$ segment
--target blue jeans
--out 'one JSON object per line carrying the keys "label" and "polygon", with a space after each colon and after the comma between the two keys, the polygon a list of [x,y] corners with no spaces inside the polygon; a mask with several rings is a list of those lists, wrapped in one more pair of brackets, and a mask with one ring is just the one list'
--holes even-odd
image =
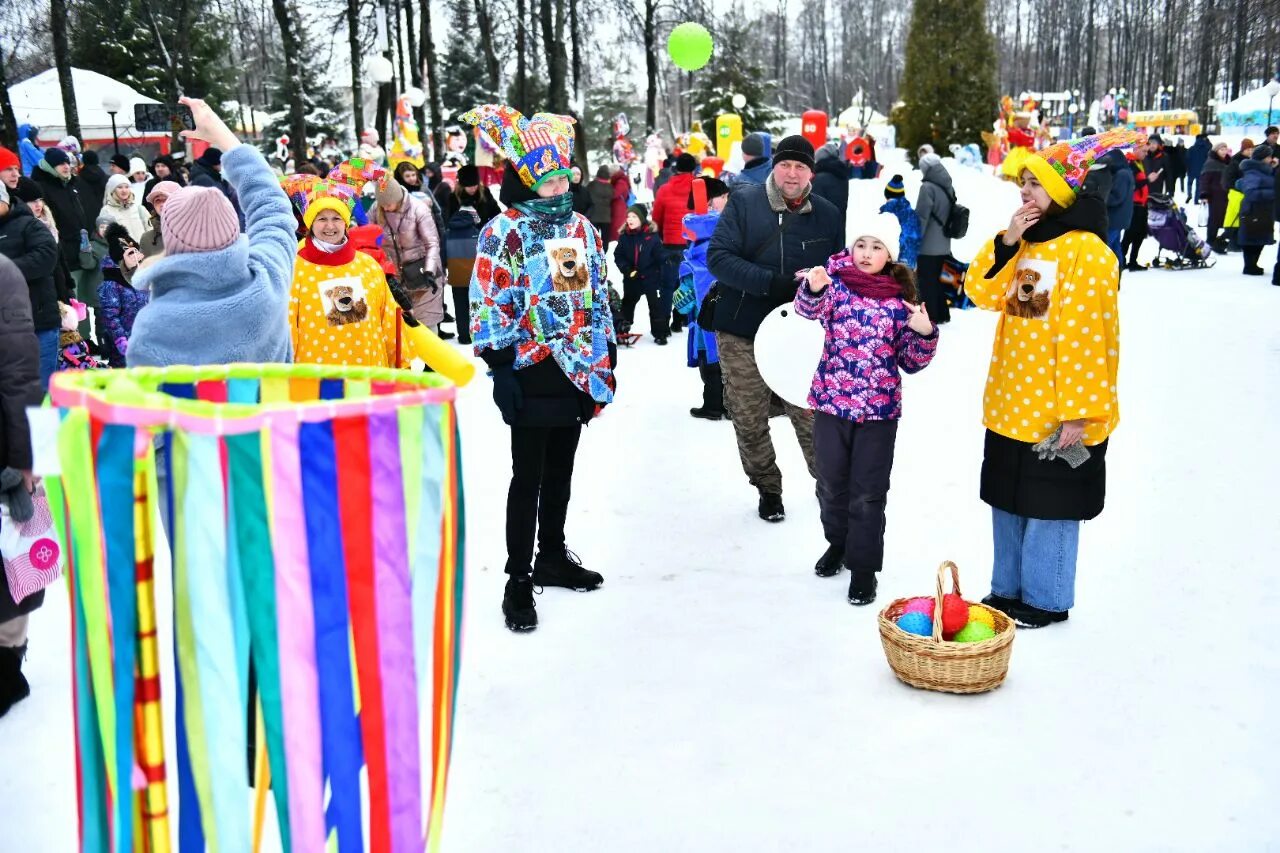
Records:
{"label": "blue jeans", "polygon": [[1020,600],[1034,607],[1055,612],[1068,611],[1073,605],[1080,521],[1071,520],[1045,520],[1022,517],[993,508],[993,527],[994,555],[991,590],[995,595]]}
{"label": "blue jeans", "polygon": [[1113,252],[1120,266],[1124,267],[1122,243],[1122,229],[1116,228],[1109,228],[1107,235],[1107,245]]}
{"label": "blue jeans", "polygon": [[50,330],[36,332],[39,345],[40,359],[40,378],[42,388],[47,389],[52,374],[56,371],[59,353],[60,329],[55,328]]}

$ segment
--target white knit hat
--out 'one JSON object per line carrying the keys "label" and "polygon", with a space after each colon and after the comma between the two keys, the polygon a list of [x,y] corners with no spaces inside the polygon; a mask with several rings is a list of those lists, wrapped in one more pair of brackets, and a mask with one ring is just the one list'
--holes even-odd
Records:
{"label": "white knit hat", "polygon": [[871,237],[882,243],[888,250],[891,261],[896,261],[900,251],[901,226],[897,217],[889,213],[877,213],[873,215],[858,217],[849,228],[850,248],[860,237]]}
{"label": "white knit hat", "polygon": [[148,170],[145,161],[138,157],[132,157],[129,163],[129,175],[131,176],[138,173],[148,173]]}

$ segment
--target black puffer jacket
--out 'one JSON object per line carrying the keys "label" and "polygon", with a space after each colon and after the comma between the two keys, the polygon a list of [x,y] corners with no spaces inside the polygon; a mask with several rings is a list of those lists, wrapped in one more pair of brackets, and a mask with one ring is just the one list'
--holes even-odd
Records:
{"label": "black puffer jacket", "polygon": [[44,331],[59,328],[61,322],[54,276],[59,260],[58,244],[47,227],[33,216],[30,210],[24,203],[11,198],[10,212],[0,220],[0,254],[13,261],[26,281],[35,331]]}
{"label": "black puffer jacket", "polygon": [[812,183],[813,194],[820,196],[833,204],[839,211],[843,222],[847,213],[851,172],[850,165],[825,145],[818,153]]}
{"label": "black puffer jacket", "polygon": [[840,213],[829,201],[811,193],[799,212],[793,213],[777,198],[770,200],[771,179],[764,185],[736,185],[718,223],[709,245],[707,257],[708,270],[721,286],[714,317],[714,330],[753,339],[761,323],[771,310],[794,299],[797,287],[794,272],[824,263],[844,246],[844,221]]}
{"label": "black puffer jacket", "polygon": [[56,174],[50,174],[42,160],[42,164],[32,171],[31,179],[39,186],[44,196],[46,205],[51,211],[59,232],[58,243],[63,259],[69,270],[78,270],[80,266],[79,252],[81,231],[92,231],[93,223],[85,223],[84,205],[80,195],[80,181],[74,176],[65,181]]}

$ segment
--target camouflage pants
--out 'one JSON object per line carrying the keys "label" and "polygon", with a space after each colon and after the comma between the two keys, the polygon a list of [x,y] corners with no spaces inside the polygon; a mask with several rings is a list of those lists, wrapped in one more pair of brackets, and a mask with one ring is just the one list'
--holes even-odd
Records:
{"label": "camouflage pants", "polygon": [[[782,494],[782,479],[770,433],[769,416],[772,393],[760,374],[755,361],[754,341],[719,331],[717,338],[726,405],[731,412],[741,463],[750,483],[760,491]],[[813,439],[813,413],[784,402],[784,409],[793,426],[811,477],[816,478]]]}

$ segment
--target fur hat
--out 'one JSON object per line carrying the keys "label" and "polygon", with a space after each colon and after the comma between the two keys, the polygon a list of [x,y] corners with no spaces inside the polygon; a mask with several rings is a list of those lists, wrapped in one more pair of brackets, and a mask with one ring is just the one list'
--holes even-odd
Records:
{"label": "fur hat", "polygon": [[44,159],[51,166],[56,167],[70,164],[70,157],[67,152],[59,148],[49,148],[44,150]]}
{"label": "fur hat", "polygon": [[1271,146],[1264,143],[1255,147],[1250,159],[1257,161],[1264,161],[1272,157],[1274,153]]}
{"label": "fur hat", "polygon": [[0,145],[0,170],[4,170],[16,167],[20,167],[21,163],[18,155],[14,152]]}
{"label": "fur hat", "polygon": [[896,261],[900,251],[901,226],[897,217],[889,213],[858,216],[849,227],[850,247],[861,237],[871,237],[883,244],[889,252],[890,261]]}
{"label": "fur hat", "polygon": [[1099,158],[1111,151],[1129,149],[1147,140],[1145,135],[1131,130],[1115,129],[1096,135],[1057,143],[1028,157],[1024,165],[1039,181],[1054,202],[1064,208],[1072,206],[1089,171]]}
{"label": "fur hat", "polygon": [[884,191],[886,199],[891,199],[905,196],[905,189],[903,176],[895,173],[889,181]]}
{"label": "fur hat", "polygon": [[786,161],[793,161],[801,163],[812,170],[815,165],[813,145],[804,137],[800,135],[792,135],[783,139],[776,147],[772,159],[772,165],[776,167],[780,163]]}
{"label": "fur hat", "polygon": [[138,244],[130,235],[127,229],[114,221],[107,226],[104,236],[108,249],[108,255],[117,266],[122,264],[124,250],[129,247],[139,248]]}
{"label": "fur hat", "polygon": [[221,250],[235,243],[240,234],[238,216],[227,196],[217,187],[182,187],[169,195],[161,219],[161,230],[166,254],[197,253]]}
{"label": "fur hat", "polygon": [[744,137],[741,143],[741,149],[745,158],[762,158],[772,156],[771,134],[757,131],[751,133]]}
{"label": "fur hat", "polygon": [[573,117],[546,113],[538,113],[529,118],[509,106],[488,104],[473,109],[462,116],[463,121],[476,127],[491,140],[510,162],[524,185],[533,190],[548,178],[561,175],[570,176],[574,144]]}
{"label": "fur hat", "polygon": [[457,172],[457,182],[459,186],[476,186],[480,184],[480,175],[478,167],[474,165],[469,164],[460,167]]}
{"label": "fur hat", "polygon": [[692,173],[696,171],[698,166],[696,158],[691,154],[686,152],[680,154],[676,159],[674,168],[674,172],[679,173]]}

